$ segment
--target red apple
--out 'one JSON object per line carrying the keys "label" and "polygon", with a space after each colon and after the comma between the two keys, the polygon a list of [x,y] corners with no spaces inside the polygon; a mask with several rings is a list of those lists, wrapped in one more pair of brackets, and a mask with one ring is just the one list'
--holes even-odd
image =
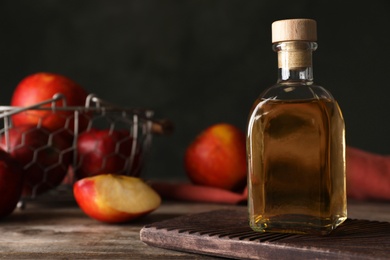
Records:
{"label": "red apple", "polygon": [[22,168],[17,161],[12,158],[8,153],[3,150],[0,150],[0,217],[2,218],[7,216],[11,214],[14,210],[21,196],[23,181],[23,172]]}
{"label": "red apple", "polygon": [[103,174],[82,179],[74,183],[73,188],[74,196],[76,201],[82,210],[90,217],[103,222],[114,223],[126,222],[143,216],[153,211],[159,207],[161,203],[161,199],[157,192],[142,180],[140,178],[114,174]]}
{"label": "red apple", "polygon": [[247,171],[246,156],[246,138],[244,132],[234,125],[225,123],[217,123],[207,128],[198,135],[187,148],[185,153],[184,160],[185,169],[188,177],[195,184],[220,188],[233,191],[244,189],[246,182]]}
{"label": "red apple", "polygon": [[[77,179],[94,176],[105,173],[111,173],[137,176],[140,174],[141,166],[140,156],[141,152],[139,143],[133,143],[133,139],[129,131],[125,130],[92,129],[79,135],[77,142],[77,155],[78,161],[75,173]],[[135,144],[135,149],[134,158],[131,160],[132,149]]]}
{"label": "red apple", "polygon": [[[61,93],[66,97],[66,106],[84,106],[86,98],[88,94],[81,86],[69,78],[59,74],[40,72],[28,76],[21,80],[14,90],[11,102],[11,106],[22,107],[30,106],[46,100],[52,99],[54,94]],[[50,130],[56,130],[66,128],[73,132],[74,126],[74,111],[60,111],[58,108],[56,111],[31,109],[27,111],[16,114],[12,116],[12,120],[15,126],[29,124],[37,125],[39,123],[44,127]],[[80,131],[86,128],[87,122],[87,116],[81,113],[79,123]],[[64,105],[62,100],[56,101],[56,105],[59,109]],[[45,107],[51,107],[51,103],[44,106]]]}
{"label": "red apple", "polygon": [[72,144],[59,132],[53,133],[49,130],[42,127],[38,128],[31,125],[22,125],[12,128],[1,137],[0,142],[0,147],[10,153],[12,157],[16,159],[23,167],[25,171],[25,176],[23,188],[23,196],[34,196],[42,193],[59,185],[66,174],[68,168],[72,161]]}

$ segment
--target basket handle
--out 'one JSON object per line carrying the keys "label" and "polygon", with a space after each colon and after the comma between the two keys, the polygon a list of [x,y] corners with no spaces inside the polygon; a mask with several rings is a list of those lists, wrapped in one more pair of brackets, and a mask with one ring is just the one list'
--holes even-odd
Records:
{"label": "basket handle", "polygon": [[152,126],[151,130],[153,134],[164,135],[168,135],[172,134],[174,130],[174,126],[172,122],[170,120],[166,119],[161,119],[159,120],[152,120]]}
{"label": "basket handle", "polygon": [[43,105],[50,104],[51,102],[51,107],[52,111],[55,111],[58,106],[56,104],[57,101],[62,100],[62,107],[67,107],[66,98],[62,93],[55,93],[52,98],[29,106],[23,107],[18,107],[7,112],[1,114],[0,117],[1,118],[7,117],[30,109],[38,109],[42,107]]}
{"label": "basket handle", "polygon": [[[168,119],[164,119],[156,120],[151,118],[153,112],[152,110],[140,109],[136,109],[135,111],[140,113],[145,114],[146,119],[152,122],[151,132],[154,134],[163,135],[169,135],[173,133],[174,128],[173,123],[169,120]],[[108,107],[112,108],[121,109],[121,107],[117,105],[108,102],[98,97],[94,94],[89,94],[86,99],[85,107],[89,109],[92,105],[92,103],[94,103],[96,107],[100,108],[103,107]]]}

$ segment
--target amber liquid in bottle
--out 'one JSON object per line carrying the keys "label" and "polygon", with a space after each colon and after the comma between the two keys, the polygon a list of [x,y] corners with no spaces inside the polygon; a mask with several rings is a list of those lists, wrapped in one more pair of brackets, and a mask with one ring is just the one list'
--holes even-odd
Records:
{"label": "amber liquid in bottle", "polygon": [[255,230],[264,231],[324,234],[328,233],[345,220],[346,203],[344,195],[345,189],[344,182],[335,176],[343,172],[344,161],[338,159],[342,153],[344,125],[337,102],[326,99],[303,101],[287,101],[259,100],[255,105],[255,111],[250,122],[252,129],[249,133],[248,138],[252,148],[251,156],[250,189],[251,225]]}
{"label": "amber liquid in bottle", "polygon": [[[311,234],[325,235],[329,233],[342,223],[347,217],[345,174],[345,128],[343,116],[338,104],[330,93],[322,87],[314,84],[311,60],[312,53],[317,47],[317,43],[306,40],[307,34],[292,37],[304,37],[298,41],[289,41],[276,42],[273,47],[278,54],[278,82],[273,86],[265,90],[255,102],[249,114],[247,138],[248,180],[248,205],[250,226],[254,231]],[[297,27],[292,32],[299,32],[300,23],[292,24]],[[312,21],[304,21],[309,26],[313,26]],[[283,24],[282,29],[287,28]]]}

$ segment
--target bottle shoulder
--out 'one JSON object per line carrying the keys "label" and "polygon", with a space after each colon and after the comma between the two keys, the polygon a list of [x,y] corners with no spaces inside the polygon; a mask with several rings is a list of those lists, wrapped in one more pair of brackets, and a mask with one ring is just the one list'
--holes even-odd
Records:
{"label": "bottle shoulder", "polygon": [[262,92],[259,98],[263,99],[284,100],[302,100],[319,99],[323,99],[334,100],[333,96],[328,90],[321,86],[313,83],[303,83],[298,81],[298,82],[278,83],[268,88]]}

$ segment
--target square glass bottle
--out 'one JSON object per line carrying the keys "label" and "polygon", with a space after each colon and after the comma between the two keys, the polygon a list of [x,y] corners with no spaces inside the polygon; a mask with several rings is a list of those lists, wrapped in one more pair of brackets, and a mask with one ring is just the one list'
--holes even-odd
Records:
{"label": "square glass bottle", "polygon": [[248,205],[250,226],[254,231],[313,234],[327,235],[347,218],[345,150],[345,126],[343,116],[338,104],[329,91],[313,82],[312,52],[317,49],[316,21],[309,19],[290,19],[277,21],[272,24],[272,36],[273,50],[278,53],[278,78],[276,84],[265,90],[254,103],[249,115],[247,134],[248,188]]}

